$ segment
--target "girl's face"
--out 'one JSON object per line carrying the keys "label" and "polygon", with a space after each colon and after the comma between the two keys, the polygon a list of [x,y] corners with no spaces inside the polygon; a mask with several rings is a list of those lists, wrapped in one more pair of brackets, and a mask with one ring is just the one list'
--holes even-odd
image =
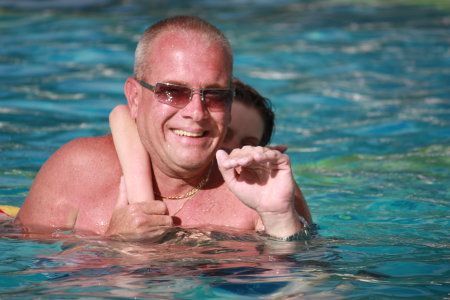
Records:
{"label": "girl's face", "polygon": [[240,148],[246,145],[258,146],[261,140],[264,130],[264,123],[260,114],[257,109],[237,101],[234,101],[232,105],[231,114],[232,117],[231,122],[227,130],[227,134],[221,148],[229,152],[235,148]]}

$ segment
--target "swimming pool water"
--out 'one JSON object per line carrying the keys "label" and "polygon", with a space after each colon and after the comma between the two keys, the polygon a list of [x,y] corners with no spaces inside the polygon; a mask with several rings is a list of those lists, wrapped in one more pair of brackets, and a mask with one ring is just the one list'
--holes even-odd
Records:
{"label": "swimming pool water", "polygon": [[450,297],[449,179],[450,155],[450,6],[447,1],[336,1],[262,1],[240,0],[226,1],[55,1],[18,1],[2,0],[0,7],[0,204],[21,205],[40,166],[61,145],[74,138],[109,133],[107,114],[116,105],[125,102],[122,92],[123,81],[131,75],[135,43],[146,26],[164,17],[179,14],[198,15],[217,25],[231,40],[235,54],[235,75],[254,86],[273,101],[278,116],[274,143],[288,144],[296,178],[308,201],[315,221],[320,227],[319,236],[309,242],[283,243],[267,240],[252,233],[224,232],[216,229],[188,230],[173,229],[163,241],[115,241],[62,233],[62,237],[39,239],[22,239],[16,228],[4,221],[0,227],[0,299],[150,298],[155,299],[314,299],[332,298],[357,299],[445,299]]}

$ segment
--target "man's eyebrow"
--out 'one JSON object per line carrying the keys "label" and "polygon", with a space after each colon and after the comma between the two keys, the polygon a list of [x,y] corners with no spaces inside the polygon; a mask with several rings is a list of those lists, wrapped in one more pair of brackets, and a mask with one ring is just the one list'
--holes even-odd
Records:
{"label": "man's eyebrow", "polygon": [[162,83],[166,83],[176,85],[184,86],[188,87],[190,86],[186,85],[186,83],[180,81],[172,80],[160,80],[162,81],[158,81],[156,82]]}
{"label": "man's eyebrow", "polygon": [[[159,81],[157,82],[164,83],[168,83],[176,85],[185,86],[185,87],[194,88],[185,82],[184,81],[172,80],[162,80],[164,81]],[[207,85],[203,86],[205,87],[200,87],[200,89],[228,89],[232,87],[228,86],[221,86],[220,84],[214,83],[213,84]]]}

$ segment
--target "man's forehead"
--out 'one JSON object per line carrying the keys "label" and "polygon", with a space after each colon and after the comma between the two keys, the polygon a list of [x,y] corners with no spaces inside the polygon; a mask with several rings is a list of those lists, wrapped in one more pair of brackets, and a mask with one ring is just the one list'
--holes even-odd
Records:
{"label": "man's forehead", "polygon": [[218,42],[213,42],[203,35],[193,32],[189,34],[182,34],[182,32],[172,32],[162,33],[155,39],[147,57],[149,68],[147,76],[151,77],[154,80],[174,83],[186,85],[190,80],[184,80],[182,76],[190,77],[190,72],[197,73],[199,81],[205,80],[202,85],[209,86],[219,86],[228,85],[231,79],[231,65],[230,58],[222,44]]}
{"label": "man's forehead", "polygon": [[213,39],[206,34],[191,30],[170,30],[163,32],[159,33],[154,40],[151,47],[149,52],[159,55],[166,51],[174,48],[178,48],[182,50],[188,50],[190,46],[194,46],[194,49],[205,49],[217,48],[222,50],[222,56],[227,56],[227,52],[222,44],[218,41]]}

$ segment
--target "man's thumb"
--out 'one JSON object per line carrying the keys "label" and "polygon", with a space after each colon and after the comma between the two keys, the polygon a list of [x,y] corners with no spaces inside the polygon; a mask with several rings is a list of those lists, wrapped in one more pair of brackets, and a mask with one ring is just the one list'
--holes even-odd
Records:
{"label": "man's thumb", "polygon": [[224,161],[228,158],[229,154],[228,155],[226,151],[220,149],[216,152],[216,156],[218,167],[225,181],[227,182],[233,178],[234,170],[233,168],[228,168],[224,167]]}

